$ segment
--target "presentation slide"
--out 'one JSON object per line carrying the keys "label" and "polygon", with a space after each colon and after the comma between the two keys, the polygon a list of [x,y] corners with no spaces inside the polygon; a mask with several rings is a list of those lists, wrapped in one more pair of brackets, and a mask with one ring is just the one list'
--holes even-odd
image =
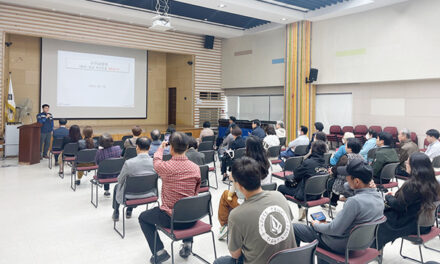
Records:
{"label": "presentation slide", "polygon": [[50,110],[55,118],[88,118],[92,119],[109,118],[147,118],[147,51],[71,42],[44,38],[42,42],[42,70],[41,103],[46,103],[50,105]]}

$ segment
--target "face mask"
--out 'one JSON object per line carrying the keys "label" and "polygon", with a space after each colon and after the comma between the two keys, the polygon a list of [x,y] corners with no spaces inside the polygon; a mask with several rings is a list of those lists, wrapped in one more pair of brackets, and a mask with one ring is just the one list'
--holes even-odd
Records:
{"label": "face mask", "polygon": [[365,138],[367,139],[367,140],[371,138],[370,135],[371,134],[366,134]]}

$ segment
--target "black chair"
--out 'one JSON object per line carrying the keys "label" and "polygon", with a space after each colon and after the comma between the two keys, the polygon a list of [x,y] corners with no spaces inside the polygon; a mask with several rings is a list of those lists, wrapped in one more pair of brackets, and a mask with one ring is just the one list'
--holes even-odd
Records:
{"label": "black chair", "polygon": [[119,146],[121,150],[124,150],[124,141],[114,141],[113,145],[115,146]]}
{"label": "black chair", "polygon": [[201,142],[198,147],[198,151],[200,152],[202,151],[206,151],[213,150],[213,149],[214,142],[212,141],[203,141],[205,142]]}
{"label": "black chair", "polygon": [[215,136],[214,135],[212,136],[208,136],[202,137],[202,142],[207,142],[208,141],[215,142]]}
{"label": "black chair", "polygon": [[200,186],[199,193],[208,192],[209,192],[209,185],[210,187],[209,180],[209,165],[200,165],[199,168],[200,168],[201,178],[201,184]]}
{"label": "black chair", "polygon": [[[97,172],[95,176],[90,180],[91,184],[91,202],[97,209],[98,205],[98,187],[102,187],[103,183],[104,184],[118,183],[118,177],[123,166],[126,160],[122,158],[110,158],[105,160],[104,160],[99,163]],[[96,202],[93,201],[94,193],[94,186],[96,189]],[[109,178],[105,177],[108,175],[114,175],[114,177]]]}
{"label": "black chair", "polygon": [[[329,197],[322,197],[322,195],[327,189],[327,182],[330,175],[328,174],[319,175],[313,176],[307,179],[305,183],[304,192],[304,201],[298,200],[294,197],[289,195],[284,195],[288,200],[296,204],[304,207],[306,212],[306,221],[309,225],[308,216],[308,209],[314,207],[323,205],[328,203],[329,209],[329,217],[333,218],[330,201]],[[310,201],[306,200],[308,195],[321,196],[319,199]]]}
{"label": "black chair", "polygon": [[[379,264],[381,261],[380,252],[374,248],[370,248],[377,235],[378,226],[386,221],[386,217],[385,216],[377,221],[362,224],[355,226],[351,231],[346,248],[345,255],[342,255],[325,250],[318,247],[317,248],[315,253],[318,259],[322,259],[330,263],[343,263],[347,264],[352,263],[366,263],[370,262],[374,260],[379,260]],[[376,249],[377,247],[377,239],[376,241]]]}
{"label": "black chair", "polygon": [[133,135],[132,135],[126,135],[122,137],[121,141],[123,142],[127,141],[125,140],[133,137]]}
{"label": "black chair", "polygon": [[281,146],[272,146],[267,149],[267,154],[269,159],[271,163],[271,165],[276,164],[282,163],[281,162],[280,158],[279,160],[278,158],[280,154],[281,150]]}
{"label": "black chair", "polygon": [[279,138],[280,142],[280,145],[281,147],[286,145],[286,137],[281,137]]}
{"label": "black chair", "polygon": [[163,161],[166,161],[171,160],[172,156],[171,154],[163,154]]}
{"label": "black chair", "polygon": [[185,132],[186,135],[190,137],[192,137],[192,132]]}
{"label": "black chair", "polygon": [[124,158],[126,160],[133,158],[137,156],[136,148],[132,147],[130,147],[125,149]]}
{"label": "black chair", "polygon": [[[71,165],[72,165],[76,158],[77,153],[79,149],[79,147],[78,143],[69,143],[65,145],[62,154],[62,162],[61,166],[64,168],[64,164],[66,162]],[[64,169],[62,173],[59,173],[59,175],[63,180],[64,176]],[[71,172],[73,175],[74,171],[72,166]]]}
{"label": "black chair", "polygon": [[[59,155],[61,154],[63,150],[62,149],[64,139],[62,138],[54,138],[52,142],[52,147],[49,153],[49,157],[48,164],[49,169],[52,169],[52,157],[54,157],[54,155]],[[57,162],[55,159],[55,163]]]}
{"label": "black chair", "polygon": [[369,163],[371,163],[372,159],[373,161],[376,153],[377,148],[373,148],[369,150],[367,154],[367,159]]}
{"label": "black chair", "polygon": [[268,191],[276,191],[277,187],[277,183],[273,182],[273,183],[266,184],[262,184],[261,187],[263,190]]}
{"label": "black chair", "polygon": [[314,259],[316,248],[318,244],[318,240],[314,240],[314,241],[304,246],[299,247],[290,249],[286,249],[278,252],[269,258],[267,264],[290,264],[294,262],[293,260],[296,260],[302,264],[315,264]]}
{"label": "black chair", "polygon": [[[73,163],[71,177],[71,189],[76,192],[76,185],[75,183],[76,179],[76,175],[78,171],[86,172],[94,170],[96,175],[96,170],[98,169],[98,165],[96,165],[96,159],[95,161],[97,150],[98,149],[85,149],[78,151],[74,162]],[[77,165],[82,165],[80,164],[89,164],[86,166],[79,166]],[[94,165],[89,165],[92,164]]]}
{"label": "black chair", "polygon": [[[210,209],[211,199],[211,194],[208,192],[196,196],[183,198],[176,202],[172,211],[171,222],[171,228],[166,228],[156,225],[157,229],[155,233],[154,252],[156,252],[156,241],[159,230],[172,239],[171,248],[172,263],[174,264],[174,248],[173,246],[174,242],[185,239],[208,233],[211,233],[212,237],[215,259],[217,258],[214,234],[212,231],[212,221]],[[181,223],[191,223],[195,222],[194,226],[190,228],[181,230],[174,230],[174,224]],[[191,254],[204,262],[209,263],[205,259],[193,252],[191,247]],[[209,224],[200,220],[207,216],[209,217]],[[156,264],[156,253],[154,261]]]}
{"label": "black chair", "polygon": [[292,175],[295,169],[299,167],[302,163],[303,161],[303,157],[301,156],[294,156],[296,157],[291,157],[286,160],[285,165],[283,169],[283,171],[279,172],[272,173],[272,177],[273,176],[279,179],[284,180],[286,176]]}
{"label": "black chair", "polygon": [[213,172],[215,173],[216,183],[216,187],[209,186],[212,188],[217,189],[218,189],[218,184],[217,171],[215,157],[215,151],[213,150],[209,150],[207,151],[200,151],[200,153],[203,153],[205,157],[205,164],[208,165],[212,163],[213,165],[214,166],[209,166],[209,172]]}
{"label": "black chair", "polygon": [[246,152],[246,149],[244,148],[241,148],[234,150],[234,155],[233,160],[239,159],[240,158],[244,156]]}
{"label": "black chair", "polygon": [[326,167],[330,166],[330,161],[332,154],[333,153],[324,153],[324,162],[325,160],[324,166]]}
{"label": "black chair", "polygon": [[[396,181],[391,181],[396,178],[395,177],[395,172],[398,165],[399,167],[399,163],[389,163],[383,167],[380,176],[380,184],[378,184],[378,189],[382,194],[382,196],[384,196],[384,192],[383,194],[384,188],[385,188],[389,189],[398,187],[398,182]],[[389,180],[389,183],[383,183],[383,180]]]}
{"label": "black chair", "polygon": [[299,145],[297,147],[296,145],[294,152],[296,157],[297,156],[303,156],[307,154],[308,152],[308,145]]}
{"label": "black chair", "polygon": [[[158,186],[158,174],[145,174],[143,175],[129,175],[126,179],[125,184],[125,188],[123,191],[123,208],[122,212],[123,222],[123,229],[122,234],[116,227],[116,221],[114,221],[114,229],[123,239],[125,236],[125,223],[126,211],[125,213],[127,207],[135,207],[141,205],[146,205],[146,209],[148,210],[148,205],[151,203],[157,203],[159,207],[158,199],[159,195]],[[145,198],[138,198],[143,197]]]}

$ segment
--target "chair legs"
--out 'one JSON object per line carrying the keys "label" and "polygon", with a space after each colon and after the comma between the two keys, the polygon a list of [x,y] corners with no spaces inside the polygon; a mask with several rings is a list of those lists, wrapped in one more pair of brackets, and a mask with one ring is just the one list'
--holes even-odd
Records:
{"label": "chair legs", "polygon": [[419,249],[419,252],[421,261],[415,259],[404,255],[402,253],[404,239],[402,237],[401,241],[402,239],[401,243],[400,252],[399,252],[402,258],[407,259],[409,259],[416,262],[420,263],[424,263],[423,258],[421,247],[421,245],[418,245]]}
{"label": "chair legs", "polygon": [[51,151],[49,151],[49,155],[48,164],[49,169],[52,169],[52,159],[53,155]]}
{"label": "chair legs", "polygon": [[[99,183],[97,182],[93,179],[91,181],[90,179],[91,185],[91,201],[92,205],[96,208],[98,207],[98,187],[100,187]],[[96,197],[95,199],[96,203],[94,203],[93,198],[94,195],[93,190],[94,187],[96,187],[96,191],[95,193]]]}
{"label": "chair legs", "polygon": [[123,221],[122,234],[116,227],[116,221],[114,221],[114,230],[120,235],[123,240],[125,236],[125,212],[127,207],[125,206],[124,205],[122,212],[122,223]]}
{"label": "chair legs", "polygon": [[76,191],[76,182],[75,184],[76,178],[76,172],[72,166],[71,175],[71,186],[70,186],[73,191]]}

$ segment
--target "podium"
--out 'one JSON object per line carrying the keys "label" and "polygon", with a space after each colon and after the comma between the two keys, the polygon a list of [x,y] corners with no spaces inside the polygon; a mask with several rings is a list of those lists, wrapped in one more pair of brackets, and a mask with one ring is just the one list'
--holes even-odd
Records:
{"label": "podium", "polygon": [[40,143],[41,123],[34,123],[33,124],[23,125],[18,127],[19,131],[19,163],[29,165],[35,164],[40,162]]}

